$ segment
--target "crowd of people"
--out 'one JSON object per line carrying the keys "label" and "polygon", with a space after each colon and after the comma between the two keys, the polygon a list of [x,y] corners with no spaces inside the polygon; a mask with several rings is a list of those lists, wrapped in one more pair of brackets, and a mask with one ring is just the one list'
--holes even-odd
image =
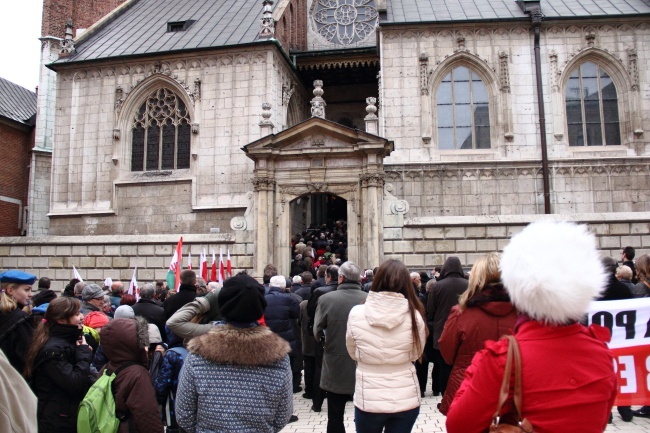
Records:
{"label": "crowd of people", "polygon": [[[343,433],[346,404],[352,402],[357,433],[410,432],[417,419],[426,391],[443,397],[437,408],[445,415],[448,433],[486,432],[494,421],[510,347],[504,335],[513,334],[523,362],[523,404],[519,415],[510,402],[498,420],[515,424],[522,419],[538,433],[571,431],[602,432],[610,421],[617,390],[607,328],[582,325],[589,303],[650,295],[650,256],[644,255],[634,260],[634,248],[624,248],[620,267],[616,259],[600,256],[594,236],[582,225],[538,221],[513,237],[502,253],[490,253],[476,259],[467,276],[458,257],[449,256],[441,267],[428,272],[410,271],[402,262],[390,258],[374,269],[363,270],[346,258],[343,223],[296,236],[290,276],[282,276],[272,264],[263,269],[262,284],[243,271],[220,284],[204,282],[190,269],[181,272],[179,288],[170,291],[163,283],[149,283],[140,288],[139,299],[125,293],[120,280],[100,285],[72,280],[60,296],[50,289],[47,277],[38,280],[39,292],[31,294],[37,277],[16,269],[0,273],[0,374],[3,378],[3,409],[0,413],[0,430],[22,432],[78,432],[78,409],[94,382],[105,374],[115,374],[112,389],[120,432],[278,432],[298,417],[293,413],[293,397],[311,400],[311,411],[320,412],[327,399],[327,433]],[[650,408],[618,407],[621,418],[628,422],[635,416],[650,417]]]}

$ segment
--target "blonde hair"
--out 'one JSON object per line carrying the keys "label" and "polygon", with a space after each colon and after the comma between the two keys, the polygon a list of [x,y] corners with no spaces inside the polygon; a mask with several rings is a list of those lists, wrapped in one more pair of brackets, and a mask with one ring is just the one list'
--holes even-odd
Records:
{"label": "blonde hair", "polygon": [[468,301],[477,293],[483,290],[489,283],[499,282],[501,278],[500,263],[499,253],[493,252],[477,259],[471,269],[468,288],[459,298],[459,308],[462,313],[467,307]]}
{"label": "blonde hair", "polygon": [[631,280],[633,276],[633,272],[632,272],[631,268],[625,265],[624,265],[617,267],[616,274],[616,278]]}
{"label": "blonde hair", "polygon": [[19,284],[13,283],[0,283],[0,313],[7,313],[15,310],[18,306],[16,302],[6,291],[10,288],[14,289],[19,286]]}

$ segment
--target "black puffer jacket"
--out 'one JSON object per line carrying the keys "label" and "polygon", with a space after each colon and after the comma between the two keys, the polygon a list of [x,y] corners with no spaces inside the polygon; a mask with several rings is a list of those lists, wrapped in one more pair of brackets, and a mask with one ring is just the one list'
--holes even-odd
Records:
{"label": "black puffer jacket", "polygon": [[8,313],[0,313],[0,349],[4,352],[12,366],[22,375],[25,365],[26,352],[32,340],[33,330],[32,322],[27,314],[18,308]]}
{"label": "black puffer jacket", "polygon": [[439,350],[438,341],[442,334],[445,323],[450,313],[452,307],[458,304],[459,297],[468,287],[468,281],[464,276],[464,272],[460,260],[456,257],[452,256],[447,258],[442,268],[440,278],[433,286],[428,296],[426,310],[428,324],[433,331],[433,335],[429,337],[433,339],[433,348]]}
{"label": "black puffer jacket", "polygon": [[300,315],[300,305],[294,294],[286,293],[275,287],[270,287],[269,293],[265,296],[267,303],[264,313],[265,322],[272,331],[278,334],[289,343],[291,347],[292,355],[300,355],[302,351],[300,335],[296,332],[297,328],[297,320]]}
{"label": "black puffer jacket", "polygon": [[76,342],[82,332],[76,325],[64,325],[56,324],[50,328],[50,335],[47,341],[36,357],[32,378],[32,387],[38,399],[38,429],[42,432],[76,432],[78,407],[94,380],[90,367],[92,352],[88,345],[77,346]]}

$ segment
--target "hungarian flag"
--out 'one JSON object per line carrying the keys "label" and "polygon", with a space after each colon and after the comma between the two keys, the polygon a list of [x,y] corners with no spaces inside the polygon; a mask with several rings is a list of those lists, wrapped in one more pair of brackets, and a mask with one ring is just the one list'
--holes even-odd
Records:
{"label": "hungarian flag", "polygon": [[167,276],[166,277],[167,285],[170,290],[177,290],[180,284],[180,279],[182,252],[182,236],[177,245],[172,257]]}
{"label": "hungarian flag", "polygon": [[192,261],[191,252],[188,252],[187,263],[186,269],[192,269]]}
{"label": "hungarian flag", "polygon": [[74,265],[73,268],[73,278],[75,278],[82,282],[84,281],[76,269]]}
{"label": "hungarian flag", "polygon": [[220,247],[220,258],[219,265],[218,282],[222,285],[225,279],[225,271],[223,257],[222,253],[222,249]]}
{"label": "hungarian flag", "polygon": [[134,269],[131,281],[130,280],[129,287],[127,293],[127,294],[135,296],[137,302],[140,298],[138,284],[136,279],[137,269],[137,265]]}
{"label": "hungarian flag", "polygon": [[212,260],[210,277],[210,281],[212,282],[216,282],[217,280],[217,274],[216,259],[214,249],[212,252]]}
{"label": "hungarian flag", "polygon": [[202,277],[205,281],[209,281],[208,280],[207,260],[205,252],[205,249],[203,249],[200,256],[200,262],[199,260],[200,265],[200,269],[201,279]]}
{"label": "hungarian flag", "polygon": [[230,256],[229,249],[227,249],[227,257],[226,270],[226,274],[227,278],[231,278],[232,276],[232,269],[231,260]]}

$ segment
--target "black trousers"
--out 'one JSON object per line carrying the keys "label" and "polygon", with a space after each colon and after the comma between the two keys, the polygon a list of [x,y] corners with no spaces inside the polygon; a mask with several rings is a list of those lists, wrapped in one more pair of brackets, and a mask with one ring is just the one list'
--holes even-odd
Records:
{"label": "black trousers", "polygon": [[314,382],[314,378],[316,363],[315,357],[303,355],[304,373],[305,393],[313,396]]}
{"label": "black trousers", "polygon": [[329,392],[327,392],[328,406],[328,412],[327,433],[346,433],[344,422],[345,406],[350,398],[350,394],[340,394]]}
{"label": "black trousers", "polygon": [[429,361],[427,357],[423,354],[422,358],[422,362],[415,361],[415,365],[416,373],[420,387],[420,391],[422,395],[425,393],[427,385],[428,377],[428,373]]}
{"label": "black trousers", "polygon": [[322,406],[323,402],[325,398],[325,393],[320,387],[321,372],[322,368],[323,352],[323,348],[317,342],[315,350],[315,364],[313,380],[312,400],[314,409],[320,410]]}
{"label": "black trousers", "polygon": [[[434,367],[432,376],[434,392],[439,391],[442,395],[445,392],[451,371],[453,366],[445,362],[443,357],[438,349],[433,349],[433,357]],[[436,384],[440,388],[436,391]]]}
{"label": "black trousers", "polygon": [[302,374],[302,355],[292,356],[290,353],[290,361],[292,372],[292,382],[294,393],[300,386]]}

